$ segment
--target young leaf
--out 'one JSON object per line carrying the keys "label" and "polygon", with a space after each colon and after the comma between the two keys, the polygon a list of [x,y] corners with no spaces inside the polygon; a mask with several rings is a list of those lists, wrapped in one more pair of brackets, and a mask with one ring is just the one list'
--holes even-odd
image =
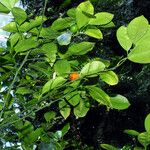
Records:
{"label": "young leaf", "polygon": [[22,9],[18,7],[15,7],[12,9],[12,13],[14,17],[16,22],[20,25],[27,19],[27,15],[25,11]]}
{"label": "young leaf", "polygon": [[78,118],[86,116],[86,115],[89,110],[89,109],[86,105],[84,100],[82,99],[80,99],[80,101],[78,105],[74,108],[74,114],[76,117],[77,118]]}
{"label": "young leaf", "polygon": [[109,95],[108,95],[101,89],[100,88],[91,86],[92,87],[87,87],[87,88],[89,92],[89,93],[93,99],[102,104],[105,105],[109,106],[110,104],[110,99]]}
{"label": "young leaf", "polygon": [[60,30],[65,29],[69,27],[73,24],[73,19],[69,17],[65,17],[67,18],[59,18],[53,22],[52,26],[51,27],[52,30]]}
{"label": "young leaf", "polygon": [[83,13],[84,12],[89,13],[87,14],[93,15],[94,13],[94,8],[92,4],[88,1],[84,2],[83,2],[79,5],[78,6],[76,9],[76,18],[77,24],[79,29],[84,26],[87,25],[90,19],[88,16]]}
{"label": "young leaf", "polygon": [[5,13],[7,14],[11,11],[1,3],[0,4],[0,13]]}
{"label": "young leaf", "polygon": [[37,42],[35,37],[30,37],[32,38],[20,40],[14,48],[17,53],[19,52],[23,52],[33,48],[36,48],[38,46],[38,42]]}
{"label": "young leaf", "polygon": [[114,16],[113,14],[106,12],[103,12],[95,14],[95,17],[97,18],[91,18],[89,22],[90,25],[103,25],[107,24],[111,22]]}
{"label": "young leaf", "polygon": [[127,98],[123,96],[118,94],[119,95],[117,95],[114,97],[110,97],[110,99],[111,107],[115,109],[122,110],[127,109],[130,105],[130,104]]}
{"label": "young leaf", "polygon": [[54,67],[55,71],[58,75],[62,75],[70,73],[71,69],[70,64],[67,60],[59,60],[55,63]]}
{"label": "young leaf", "polygon": [[4,30],[8,32],[17,32],[16,22],[15,24],[15,22],[11,22],[9,23],[3,27],[1,28]]}
{"label": "young leaf", "polygon": [[101,147],[106,150],[117,150],[119,149],[111,145],[107,144],[100,144]]}
{"label": "young leaf", "polygon": [[150,114],[148,114],[145,119],[144,126],[145,124],[145,129],[150,135]]}
{"label": "young leaf", "polygon": [[119,42],[119,43],[123,48],[124,49],[127,51],[131,48],[132,44],[132,42],[128,36],[127,29],[127,27],[123,26],[121,26],[117,31],[117,38]]}
{"label": "young leaf", "polygon": [[142,132],[144,133],[140,133],[138,136],[138,140],[144,147],[148,147],[146,146],[150,145],[150,133],[146,132]]}
{"label": "young leaf", "polygon": [[150,63],[150,45],[148,40],[144,41],[140,44],[136,46],[135,47],[135,48],[131,50],[132,51],[128,54],[128,58],[129,60],[134,62],[143,64]]}
{"label": "young leaf", "polygon": [[128,130],[124,130],[124,134],[125,133],[132,136],[138,136],[140,133],[134,130],[126,129]]}
{"label": "young leaf", "polygon": [[44,115],[45,120],[48,122],[55,118],[56,114],[54,111],[49,111],[51,112],[46,112]]}
{"label": "young leaf", "polygon": [[76,17],[76,8],[72,8],[68,10],[67,13],[68,16],[74,18]]}
{"label": "young leaf", "polygon": [[103,34],[102,33],[98,28],[94,27],[88,27],[85,32],[86,35],[93,37],[97,39],[103,39]]}
{"label": "young leaf", "polygon": [[21,94],[22,95],[29,94],[33,92],[32,90],[26,87],[19,87],[16,92],[16,94]]}
{"label": "young leaf", "polygon": [[66,54],[64,54],[68,56],[77,55],[83,55],[92,50],[95,44],[96,43],[88,42],[82,42],[80,43],[71,45],[68,50]]}
{"label": "young leaf", "polygon": [[139,16],[141,17],[138,17],[132,20],[129,24],[127,28],[127,32],[129,37],[134,44],[136,44],[136,42],[142,38],[146,33],[148,29],[149,24],[148,21],[144,16]]}
{"label": "young leaf", "polygon": [[46,93],[55,88],[60,86],[61,85],[66,82],[66,81],[67,80],[62,77],[57,77],[57,78],[49,80],[43,87],[42,92],[42,94]]}
{"label": "young leaf", "polygon": [[100,61],[93,61],[91,62],[86,64],[82,69],[80,73],[80,74],[82,77],[85,76],[97,76],[100,72],[104,70],[105,66],[104,63],[103,63]]}
{"label": "young leaf", "polygon": [[20,38],[20,34],[18,33],[14,33],[16,34],[12,34],[10,37],[10,41],[11,47],[14,47]]}
{"label": "young leaf", "polygon": [[110,85],[114,85],[118,84],[118,77],[115,72],[111,71],[108,71],[100,74],[100,78],[105,82]]}
{"label": "young leaf", "polygon": [[61,115],[65,118],[63,119],[67,119],[69,117],[71,110],[70,106],[63,100],[64,101],[60,101],[59,104],[59,108]]}
{"label": "young leaf", "polygon": [[70,128],[70,124],[68,123],[61,129],[62,133],[62,136],[66,135]]}

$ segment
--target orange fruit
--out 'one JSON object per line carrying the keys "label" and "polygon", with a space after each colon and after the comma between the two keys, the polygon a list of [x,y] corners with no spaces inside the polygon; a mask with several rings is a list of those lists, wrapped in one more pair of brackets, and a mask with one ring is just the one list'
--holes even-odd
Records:
{"label": "orange fruit", "polygon": [[79,77],[79,73],[78,72],[74,72],[69,75],[69,79],[72,81],[78,79]]}

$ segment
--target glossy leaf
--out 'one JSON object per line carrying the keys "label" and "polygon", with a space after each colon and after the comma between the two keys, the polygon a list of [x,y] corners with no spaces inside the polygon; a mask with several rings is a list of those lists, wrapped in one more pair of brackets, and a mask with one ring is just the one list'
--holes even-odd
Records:
{"label": "glossy leaf", "polygon": [[5,25],[2,29],[8,32],[17,32],[16,23],[14,22],[10,22],[9,24]]}
{"label": "glossy leaf", "polygon": [[72,18],[68,17],[64,18],[60,18],[54,21],[51,27],[52,30],[60,30],[65,29],[71,26],[73,24],[72,20],[73,22]]}
{"label": "glossy leaf", "polygon": [[138,136],[140,133],[134,130],[128,129],[123,131],[125,132],[123,133],[125,133],[132,136]]}
{"label": "glossy leaf", "polygon": [[119,42],[119,43],[123,48],[124,49],[127,51],[131,48],[132,44],[132,42],[129,37],[127,32],[127,28],[125,26],[121,26],[117,31],[117,38]]}
{"label": "glossy leaf", "polygon": [[135,48],[131,50],[131,51],[128,55],[128,59],[133,62],[139,63],[143,64],[150,63],[150,47],[149,40],[145,41],[142,42],[142,43],[136,46],[135,47]]}
{"label": "glossy leaf", "polygon": [[27,15],[25,11],[22,9],[18,7],[14,7],[11,12],[12,12],[13,15],[16,22],[20,25],[27,19]]}
{"label": "glossy leaf", "polygon": [[79,29],[84,26],[87,25],[90,19],[88,16],[83,13],[83,12],[87,12],[85,13],[93,15],[94,13],[94,8],[92,4],[88,1],[84,2],[83,2],[79,5],[78,6],[76,9],[76,18],[77,24]]}
{"label": "glossy leaf", "polygon": [[62,136],[66,135],[70,128],[70,124],[68,123],[62,128],[61,132],[62,130]]}
{"label": "glossy leaf", "polygon": [[58,60],[55,64],[54,66],[55,72],[59,75],[69,74],[71,70],[70,63],[66,60]]}
{"label": "glossy leaf", "polygon": [[18,1],[19,0],[1,0],[1,3],[10,10],[11,10]]}
{"label": "glossy leaf", "polygon": [[46,93],[53,89],[62,85],[66,82],[66,81],[67,80],[62,77],[57,77],[57,78],[49,80],[43,87],[42,92],[42,94]]}
{"label": "glossy leaf", "polygon": [[48,122],[55,118],[56,114],[54,111],[49,111],[51,112],[46,112],[44,115],[45,120]]}
{"label": "glossy leaf", "polygon": [[79,103],[81,98],[79,93],[76,91],[74,92],[69,93],[71,94],[67,94],[66,98],[69,103],[73,106],[75,106]]}
{"label": "glossy leaf", "polygon": [[85,76],[98,76],[96,75],[100,74],[100,72],[104,70],[105,66],[104,63],[103,63],[100,61],[93,61],[91,62],[86,64],[82,69],[80,73],[80,74],[82,77]]}
{"label": "glossy leaf", "polygon": [[146,33],[148,29],[149,24],[148,21],[144,16],[139,16],[141,17],[138,17],[132,20],[129,24],[127,28],[127,32],[129,37],[134,44],[136,44],[136,42],[142,38]]}
{"label": "glossy leaf", "polygon": [[106,150],[117,150],[119,149],[111,145],[107,144],[100,144],[101,147]]}
{"label": "glossy leaf", "polygon": [[100,88],[91,86],[92,87],[87,87],[88,90],[91,97],[98,102],[104,105],[105,105],[109,106],[110,104],[110,99],[109,95],[108,95],[101,89]]}
{"label": "glossy leaf", "polygon": [[14,48],[17,53],[19,52],[23,52],[37,47],[38,45],[38,41],[37,43],[36,38],[32,37],[31,38],[22,40],[20,40],[16,46]]}
{"label": "glossy leaf", "polygon": [[117,95],[114,97],[110,97],[110,99],[111,107],[115,109],[122,110],[127,109],[130,105],[130,104],[127,98],[123,96],[118,94],[119,95]]}
{"label": "glossy leaf", "polygon": [[80,101],[78,105],[74,108],[74,114],[76,117],[77,118],[83,117],[86,116],[87,112],[89,111],[89,107],[87,107],[85,102],[84,99],[80,99]]}
{"label": "glossy leaf", "polygon": [[90,19],[89,24],[92,25],[103,25],[107,24],[111,22],[114,16],[113,14],[106,12],[103,12],[95,14],[95,17],[97,18],[94,18]]}
{"label": "glossy leaf", "polygon": [[29,94],[33,92],[34,91],[26,87],[20,87],[16,90],[16,94],[21,94],[22,95]]}
{"label": "glossy leaf", "polygon": [[5,13],[7,14],[11,11],[1,3],[0,4],[0,13]]}
{"label": "glossy leaf", "polygon": [[103,39],[103,34],[102,33],[98,28],[94,27],[88,27],[85,32],[85,34],[94,38],[99,39]]}
{"label": "glossy leaf", "polygon": [[105,82],[110,85],[114,85],[118,84],[118,77],[116,73],[112,71],[108,71],[100,74],[100,78]]}
{"label": "glossy leaf", "polygon": [[145,119],[144,126],[145,124],[145,129],[150,135],[150,114],[148,114]]}
{"label": "glossy leaf", "polygon": [[74,18],[76,17],[76,8],[72,8],[68,10],[67,13],[68,16]]}
{"label": "glossy leaf", "polygon": [[63,100],[64,101],[60,101],[59,104],[59,108],[61,115],[65,118],[63,119],[67,119],[69,117],[71,110],[70,106]]}
{"label": "glossy leaf", "polygon": [[83,55],[92,50],[95,44],[96,43],[88,42],[82,42],[80,43],[71,45],[68,50],[66,54],[65,53],[66,56],[79,55]]}
{"label": "glossy leaf", "polygon": [[142,134],[141,132],[138,136],[138,140],[144,147],[148,147],[146,146],[150,145],[150,133],[144,132]]}

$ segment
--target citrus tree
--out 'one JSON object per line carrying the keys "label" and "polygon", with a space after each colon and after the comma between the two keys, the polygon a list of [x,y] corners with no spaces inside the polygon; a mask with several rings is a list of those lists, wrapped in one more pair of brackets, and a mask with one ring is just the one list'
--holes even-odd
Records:
{"label": "citrus tree", "polygon": [[110,60],[106,60],[95,56],[89,55],[96,49],[95,45],[102,42],[104,36],[102,31],[114,27],[113,19],[114,15],[108,12],[95,12],[93,6],[90,1],[83,2],[76,7],[68,10],[64,17],[61,16],[57,19],[48,27],[44,27],[43,24],[48,18],[44,15],[47,2],[46,0],[44,6],[41,16],[37,16],[33,19],[22,9],[14,6],[17,0],[1,0],[0,5],[0,12],[5,13],[11,12],[14,18],[11,22],[1,29],[11,33],[7,41],[7,48],[0,47],[0,86],[1,90],[0,99],[0,124],[2,147],[7,149],[7,141],[11,145],[11,149],[15,149],[21,147],[26,150],[31,150],[37,147],[40,149],[54,149],[58,150],[64,149],[70,146],[71,137],[67,138],[66,134],[69,133],[72,123],[68,118],[73,116],[77,119],[85,117],[91,107],[98,105],[100,110],[102,105],[106,106],[106,112],[110,109],[125,110],[131,105],[128,99],[118,93],[107,93],[102,86],[104,82],[110,86],[115,86],[120,81],[117,75],[114,71],[126,61],[130,61],[143,64],[150,63],[150,27],[148,21],[144,16],[140,16],[134,19],[126,26],[121,26],[117,31],[116,35],[121,47],[125,50],[126,56],[120,57],[117,64],[113,64]]}

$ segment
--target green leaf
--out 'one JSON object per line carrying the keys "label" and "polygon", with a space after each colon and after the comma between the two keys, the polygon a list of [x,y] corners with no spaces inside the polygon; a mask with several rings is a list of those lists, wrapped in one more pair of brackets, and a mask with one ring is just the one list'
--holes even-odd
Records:
{"label": "green leaf", "polygon": [[88,87],[87,88],[91,97],[98,102],[104,105],[105,105],[109,106],[110,104],[110,99],[109,95],[108,95],[101,89],[97,87],[90,86]]}
{"label": "green leaf", "polygon": [[45,54],[48,59],[49,59],[50,63],[54,63],[56,59],[56,54],[58,50],[57,45],[55,43],[51,42],[51,43],[42,44],[44,45],[42,46],[40,52]]}
{"label": "green leaf", "polygon": [[146,41],[144,41],[140,44],[136,46],[135,47],[135,48],[131,50],[131,51],[128,55],[128,59],[133,62],[139,63],[143,64],[150,63],[150,45],[148,40]]}
{"label": "green leaf", "polygon": [[145,119],[144,126],[145,124],[145,129],[150,135],[150,114],[148,114]]}
{"label": "green leaf", "polygon": [[51,112],[46,112],[44,115],[45,120],[48,122],[55,118],[56,114],[54,111],[49,111]]}
{"label": "green leaf", "polygon": [[16,94],[21,94],[22,95],[29,94],[33,92],[34,91],[26,87],[19,87],[16,92]]}
{"label": "green leaf", "polygon": [[94,8],[92,4],[88,1],[85,2],[83,2],[79,5],[78,6],[76,9],[76,17],[77,25],[79,29],[84,26],[87,25],[90,19],[90,17],[89,17],[82,12],[85,12],[92,15],[94,14]]}
{"label": "green leaf", "polygon": [[72,8],[68,10],[67,13],[68,16],[74,18],[76,17],[76,8]]}
{"label": "green leaf", "polygon": [[62,136],[66,135],[70,128],[70,124],[68,123],[62,128],[61,132],[62,130]]}
{"label": "green leaf", "polygon": [[79,93],[77,92],[79,91],[74,91],[76,92],[72,92],[69,94],[67,94],[66,98],[69,103],[73,106],[75,106],[79,103],[81,98]]}
{"label": "green leaf", "polygon": [[11,47],[14,47],[20,38],[20,34],[18,33],[14,33],[16,34],[12,34],[10,37],[10,41]]}
{"label": "green leaf", "polygon": [[14,7],[12,10],[12,13],[15,19],[15,23],[16,22],[20,25],[27,19],[27,15],[26,12],[22,9],[18,7]]}
{"label": "green leaf", "polygon": [[83,117],[86,116],[86,115],[89,110],[89,109],[86,105],[85,100],[81,99],[80,98],[80,102],[74,109],[74,114],[76,117],[77,118]]}
{"label": "green leaf", "polygon": [[127,28],[127,32],[129,37],[134,44],[136,44],[136,42],[142,38],[146,33],[148,29],[149,24],[148,21],[144,16],[139,16],[141,17],[138,17],[132,20],[129,24]]}
{"label": "green leaf", "polygon": [[0,13],[5,13],[7,14],[11,11],[6,7],[5,7],[0,1]]}
{"label": "green leaf", "polygon": [[138,136],[138,141],[145,147],[147,147],[150,143],[150,133],[144,132],[142,134],[141,132]]}
{"label": "green leaf", "polygon": [[117,31],[117,38],[119,42],[119,43],[123,48],[124,49],[127,51],[132,47],[132,42],[129,37],[127,31],[127,27],[123,26],[121,26]]}
{"label": "green leaf", "polygon": [[70,73],[71,69],[70,64],[67,60],[58,60],[55,64],[54,66],[55,72],[59,75],[67,74]]}
{"label": "green leaf", "polygon": [[17,30],[16,23],[14,22],[10,22],[10,23],[6,25],[3,27],[1,28],[4,30],[8,32],[17,32]]}
{"label": "green leaf", "polygon": [[65,118],[63,119],[67,119],[69,117],[71,110],[70,106],[63,100],[64,101],[60,101],[59,104],[59,108],[61,115]]}
{"label": "green leaf", "polygon": [[43,87],[42,92],[42,94],[49,92],[49,91],[62,85],[66,82],[66,81],[67,80],[62,77],[57,77],[57,78],[49,80]]}
{"label": "green leaf", "polygon": [[90,25],[103,25],[107,24],[111,22],[114,16],[113,14],[106,12],[103,12],[95,14],[95,17],[97,18],[91,18],[89,22]]}
{"label": "green leaf", "polygon": [[20,40],[14,48],[17,53],[19,52],[23,52],[37,47],[38,46],[38,42],[37,42],[35,37],[30,37],[32,38]]}
{"label": "green leaf", "polygon": [[119,149],[111,145],[107,144],[100,144],[101,147],[106,150],[117,150]]}
{"label": "green leaf", "polygon": [[65,29],[69,27],[73,24],[73,22],[72,18],[68,17],[64,18],[59,18],[53,22],[53,23],[51,27],[52,30],[60,30]]}
{"label": "green leaf", "polygon": [[111,107],[115,109],[122,110],[127,109],[130,105],[130,104],[127,98],[123,96],[118,94],[119,95],[117,95],[114,97],[110,97]]}
{"label": "green leaf", "polygon": [[124,134],[125,133],[132,136],[138,136],[140,133],[134,130],[126,129],[128,130],[124,130]]}
{"label": "green leaf", "polygon": [[74,44],[70,46],[66,54],[65,53],[66,56],[79,55],[83,55],[92,50],[95,44],[96,43],[88,42],[83,42],[75,44]]}
{"label": "green leaf", "polygon": [[26,22],[22,24],[19,28],[20,31],[22,32],[26,32],[34,28],[39,26],[45,21],[46,21],[47,18],[44,16],[38,16],[34,19],[30,19],[29,22]]}
{"label": "green leaf", "polygon": [[118,77],[116,73],[112,71],[106,71],[108,72],[101,73],[100,76],[103,81],[110,85],[114,85],[118,84]]}
{"label": "green leaf", "polygon": [[82,69],[80,73],[80,74],[82,77],[87,76],[96,76],[102,71],[106,68],[105,67],[104,63],[103,63],[100,61],[93,61],[91,62],[86,64]]}
{"label": "green leaf", "polygon": [[86,35],[93,37],[97,39],[103,39],[103,34],[102,33],[98,28],[94,27],[88,27],[85,32]]}
{"label": "green leaf", "polygon": [[42,28],[41,32],[40,33],[40,37],[42,37],[50,39],[56,39],[60,34],[58,31],[54,30],[53,30],[49,27],[45,28]]}
{"label": "green leaf", "polygon": [[11,10],[18,1],[19,0],[1,0],[1,2],[0,3],[1,3],[10,10]]}

